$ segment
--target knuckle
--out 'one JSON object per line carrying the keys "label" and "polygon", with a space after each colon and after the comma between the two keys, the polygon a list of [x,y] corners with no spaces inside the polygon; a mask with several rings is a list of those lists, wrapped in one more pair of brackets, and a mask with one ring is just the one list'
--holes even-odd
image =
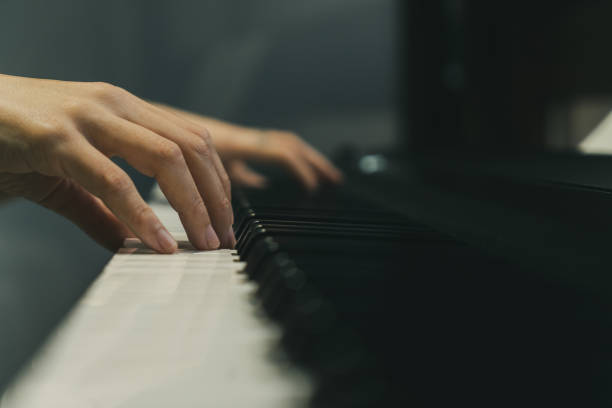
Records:
{"label": "knuckle", "polygon": [[157,149],[156,154],[159,160],[165,163],[175,164],[183,161],[183,157],[182,152],[179,146],[172,142],[165,142],[160,145]]}
{"label": "knuckle", "polygon": [[103,180],[105,194],[112,196],[117,195],[124,195],[129,192],[132,188],[133,183],[130,178],[126,175],[120,172],[116,171],[112,171],[104,173]]}
{"label": "knuckle", "polygon": [[40,172],[49,172],[56,175],[65,174],[61,163],[63,159],[70,154],[71,147],[76,140],[76,137],[68,124],[61,121],[55,121],[53,122],[38,123],[35,128],[31,131],[31,137],[28,144],[29,156],[29,161],[33,169]]}
{"label": "knuckle", "polygon": [[206,208],[201,198],[198,194],[194,194],[192,198],[192,208],[191,208],[194,215],[199,218],[204,217],[204,218],[208,216]]}
{"label": "knuckle", "polygon": [[197,134],[203,141],[209,145],[212,144],[212,138],[210,133],[208,129],[201,127],[197,133]]}
{"label": "knuckle", "polygon": [[132,210],[133,217],[132,221],[139,229],[150,223],[151,219],[155,216],[152,210],[146,203],[142,203],[136,205]]}
{"label": "knuckle", "polygon": [[80,99],[74,99],[66,100],[63,105],[63,109],[65,113],[69,118],[78,120],[84,118],[91,117],[96,110],[96,104],[91,101]]}
{"label": "knuckle", "polygon": [[38,146],[52,148],[70,141],[73,139],[73,134],[70,129],[68,121],[60,120],[42,123],[38,124],[37,128],[34,133],[34,139]]}
{"label": "knuckle", "polygon": [[205,158],[210,158],[212,153],[210,145],[203,139],[199,138],[192,142],[191,146],[191,150],[198,155]]}
{"label": "knuckle", "polygon": [[78,116],[82,111],[83,107],[83,101],[81,101],[76,98],[71,98],[64,101],[63,100],[62,107],[63,111],[70,117]]}
{"label": "knuckle", "polygon": [[221,176],[221,180],[224,186],[229,189],[230,187],[231,189],[231,180],[229,176],[225,171]]}
{"label": "knuckle", "polygon": [[205,127],[199,125],[193,124],[192,124],[188,126],[188,128],[197,138],[201,139],[205,142],[208,143],[212,143],[212,138],[209,130]]}
{"label": "knuckle", "polygon": [[120,101],[129,95],[129,92],[117,86],[104,82],[95,82],[90,85],[91,91],[96,98],[106,101],[112,102],[116,102]]}
{"label": "knuckle", "polygon": [[226,174],[225,174],[221,176],[221,179],[224,189],[229,192],[231,191],[231,181],[228,175]]}
{"label": "knuckle", "polygon": [[109,83],[105,82],[93,82],[89,84],[89,87],[92,93],[98,96],[104,97],[109,95],[113,93],[114,92],[116,87],[113,85]]}
{"label": "knuckle", "polygon": [[230,200],[229,201],[228,197],[224,196],[221,200],[220,204],[220,208],[224,211],[231,211],[231,207],[232,208]]}

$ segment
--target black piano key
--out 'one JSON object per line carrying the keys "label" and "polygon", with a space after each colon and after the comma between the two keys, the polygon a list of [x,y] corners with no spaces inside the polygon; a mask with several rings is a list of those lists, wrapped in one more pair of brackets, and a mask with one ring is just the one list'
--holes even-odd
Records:
{"label": "black piano key", "polygon": [[261,268],[262,262],[264,262],[266,258],[270,257],[279,252],[279,245],[273,237],[268,237],[257,242],[254,246],[248,257],[240,255],[240,259],[247,262],[245,269],[246,275],[251,279],[255,279],[258,272]]}
{"label": "black piano key", "polygon": [[[439,364],[444,357],[464,361],[455,355],[463,344],[467,351],[474,347],[462,341],[445,351],[430,339],[457,335],[452,331],[464,325],[468,327],[481,318],[468,317],[481,312],[469,305],[486,298],[480,285],[471,285],[456,276],[480,275],[489,268],[492,274],[504,269],[455,239],[416,222],[367,205],[333,206],[330,202],[290,207],[281,201],[239,209],[236,216],[238,251],[242,260],[247,260],[246,274],[258,284],[257,295],[266,313],[283,327],[281,344],[295,361],[315,375],[318,384],[313,399],[314,406],[383,406],[402,398],[402,382],[406,381],[405,368],[411,364],[419,371],[428,359]],[[457,310],[438,309],[457,298]],[[425,372],[423,385],[436,376]],[[444,330],[431,325],[430,319],[436,320]],[[462,296],[472,297],[466,306]],[[436,349],[440,355],[431,354]]]}

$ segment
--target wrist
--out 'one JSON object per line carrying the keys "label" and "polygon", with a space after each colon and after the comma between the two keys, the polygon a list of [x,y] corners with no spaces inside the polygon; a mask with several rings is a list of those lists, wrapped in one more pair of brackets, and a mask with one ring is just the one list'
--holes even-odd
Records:
{"label": "wrist", "polygon": [[256,151],[260,150],[265,141],[265,132],[259,129],[240,127],[237,126],[232,129],[228,129],[222,132],[217,132],[211,131],[211,136],[219,154],[228,159],[235,158],[241,158],[253,155]]}

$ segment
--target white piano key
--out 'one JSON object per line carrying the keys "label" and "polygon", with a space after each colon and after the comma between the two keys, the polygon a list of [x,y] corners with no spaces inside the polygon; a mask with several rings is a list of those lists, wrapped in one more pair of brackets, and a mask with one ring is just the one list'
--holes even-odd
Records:
{"label": "white piano key", "polygon": [[[263,317],[253,300],[254,286],[239,273],[244,267],[232,250],[202,251],[183,249],[172,255],[154,254],[136,240],[131,240],[113,258],[77,304],[4,394],[0,403],[0,408],[77,407],[148,407],[266,407],[298,407],[306,405],[312,386],[308,378],[285,362],[273,358],[281,330]],[[181,248],[189,248],[184,231],[175,212],[158,198],[152,206],[164,224],[181,244]]]}

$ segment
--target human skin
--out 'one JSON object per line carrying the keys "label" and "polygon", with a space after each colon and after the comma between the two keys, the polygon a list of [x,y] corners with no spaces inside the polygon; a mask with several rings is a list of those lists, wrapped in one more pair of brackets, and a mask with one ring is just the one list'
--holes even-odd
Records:
{"label": "human skin", "polygon": [[[314,189],[322,179],[338,182],[342,176],[326,159],[296,136],[288,132],[249,129],[145,101],[118,87],[105,83],[71,82],[0,75],[0,192],[10,196],[21,196],[36,202],[68,218],[109,249],[118,248],[126,237],[137,236],[148,246],[161,253],[173,253],[178,245],[137,191],[130,177],[109,158],[120,156],[142,173],[156,179],[172,206],[177,210],[192,245],[198,249],[214,249],[220,247],[233,247],[235,240],[232,228],[231,187],[224,161],[239,182],[255,186],[264,184],[265,180],[247,167],[244,160],[272,161],[290,168],[308,189]],[[218,134],[214,139],[208,129]]]}
{"label": "human skin", "polygon": [[294,175],[308,191],[317,189],[321,182],[338,183],[342,181],[342,174],[330,161],[294,133],[288,131],[250,128],[229,123],[159,104],[158,105],[205,127],[210,130],[213,143],[224,162],[233,182],[254,187],[263,187],[266,183],[266,179],[249,168],[245,161],[273,163],[283,167]]}
{"label": "human skin", "polygon": [[221,246],[232,247],[235,241],[232,230],[233,215],[230,200],[230,181],[207,130],[203,127],[142,100],[122,89],[105,83],[67,82],[0,75],[0,191],[33,200],[69,218],[107,246],[116,247],[122,237],[134,235],[158,252],[173,253],[178,245],[137,191],[131,179],[109,157],[120,156],[145,175],[154,177],[180,217],[190,241],[197,249],[213,249]]}

